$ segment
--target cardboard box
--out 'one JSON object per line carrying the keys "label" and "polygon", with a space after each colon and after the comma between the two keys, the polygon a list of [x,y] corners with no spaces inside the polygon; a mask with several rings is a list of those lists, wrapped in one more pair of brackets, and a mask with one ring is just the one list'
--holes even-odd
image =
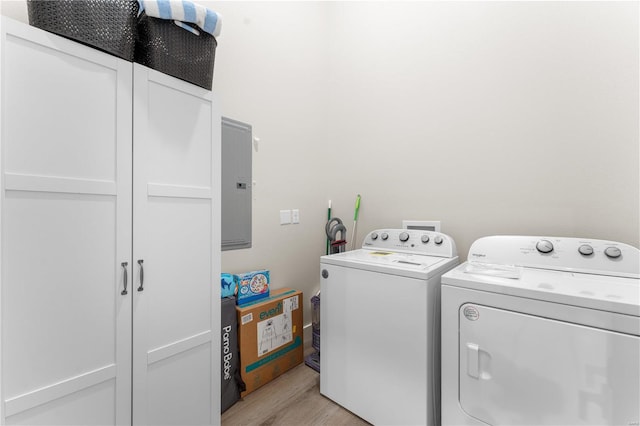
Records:
{"label": "cardboard box", "polygon": [[239,328],[238,338],[240,350],[240,360],[241,376],[246,385],[246,391],[242,392],[241,397],[243,397],[287,371],[303,362],[303,295],[301,291],[287,288],[272,291],[269,298],[236,307]]}

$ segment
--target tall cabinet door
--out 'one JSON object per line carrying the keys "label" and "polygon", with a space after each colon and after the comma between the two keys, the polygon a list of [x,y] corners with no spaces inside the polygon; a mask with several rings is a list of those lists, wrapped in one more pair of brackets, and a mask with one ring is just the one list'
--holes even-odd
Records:
{"label": "tall cabinet door", "polygon": [[216,424],[220,422],[220,363],[219,359],[220,295],[219,277],[220,241],[220,114],[211,92],[134,63],[134,234],[133,247],[135,271],[134,275],[133,380],[133,424],[163,425]]}
{"label": "tall cabinet door", "polygon": [[131,336],[132,292],[123,293],[126,266],[131,256],[131,135],[132,129],[131,82],[132,64],[26,25],[1,18],[1,174],[1,321],[0,375],[2,379],[0,413],[1,424],[86,425],[131,424]]}

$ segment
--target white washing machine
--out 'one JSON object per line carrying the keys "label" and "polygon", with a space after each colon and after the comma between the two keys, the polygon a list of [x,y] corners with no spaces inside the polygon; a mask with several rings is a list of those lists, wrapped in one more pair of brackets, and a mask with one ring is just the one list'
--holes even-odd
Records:
{"label": "white washing machine", "polygon": [[383,229],[369,233],[365,238],[362,249],[321,257],[321,308],[320,392],[324,395],[370,423],[384,425],[422,425],[439,423],[439,299],[441,275],[459,263],[454,241],[448,236],[438,232],[398,229]]}
{"label": "white washing machine", "polygon": [[493,236],[479,239],[471,246],[468,261],[442,276],[442,424],[450,425],[639,425],[640,418],[640,250],[618,242],[585,239],[513,236]]}

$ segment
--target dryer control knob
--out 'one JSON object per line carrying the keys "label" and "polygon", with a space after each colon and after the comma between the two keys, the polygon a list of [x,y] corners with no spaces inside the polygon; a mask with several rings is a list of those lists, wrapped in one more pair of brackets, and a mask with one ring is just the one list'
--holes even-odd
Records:
{"label": "dryer control knob", "polygon": [[607,247],[604,252],[606,256],[612,259],[619,258],[622,254],[620,249],[617,247]]}
{"label": "dryer control knob", "polygon": [[554,248],[552,243],[550,241],[546,240],[541,240],[536,244],[536,248],[540,253],[544,253],[544,254],[552,252]]}
{"label": "dryer control knob", "polygon": [[371,236],[371,239],[375,241],[378,237],[378,234],[376,232],[372,232],[370,236]]}
{"label": "dryer control knob", "polygon": [[421,238],[422,243],[428,243],[430,239],[428,235],[422,235]]}
{"label": "dryer control knob", "polygon": [[386,241],[388,238],[388,234],[385,232],[381,234],[381,239]]}
{"label": "dryer control knob", "polygon": [[589,256],[593,254],[594,252],[593,247],[587,244],[583,244],[585,245],[581,245],[578,249],[579,253],[585,256]]}
{"label": "dryer control knob", "polygon": [[443,243],[443,239],[440,235],[436,235],[438,236],[435,236],[434,241],[436,245],[439,245]]}
{"label": "dryer control knob", "polygon": [[399,239],[401,242],[405,242],[409,240],[409,234],[406,232],[401,232],[399,235]]}

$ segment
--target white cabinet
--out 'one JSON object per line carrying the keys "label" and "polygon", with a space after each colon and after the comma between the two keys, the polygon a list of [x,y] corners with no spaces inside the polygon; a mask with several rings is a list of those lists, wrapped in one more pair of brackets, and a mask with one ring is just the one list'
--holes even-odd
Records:
{"label": "white cabinet", "polygon": [[219,297],[220,221],[220,115],[211,92],[3,17],[0,23],[0,180],[0,260],[0,422],[7,424],[219,424],[219,335]]}
{"label": "white cabinet", "polygon": [[[208,424],[214,419],[219,420],[219,363],[211,362],[219,353],[219,335],[211,331],[220,329],[219,292],[219,278],[220,239],[220,114],[209,91],[135,64],[134,69],[134,133],[133,256],[137,275],[134,296],[134,363],[133,424]],[[138,291],[140,268],[144,268],[143,291]],[[217,309],[211,310],[215,300]]]}

